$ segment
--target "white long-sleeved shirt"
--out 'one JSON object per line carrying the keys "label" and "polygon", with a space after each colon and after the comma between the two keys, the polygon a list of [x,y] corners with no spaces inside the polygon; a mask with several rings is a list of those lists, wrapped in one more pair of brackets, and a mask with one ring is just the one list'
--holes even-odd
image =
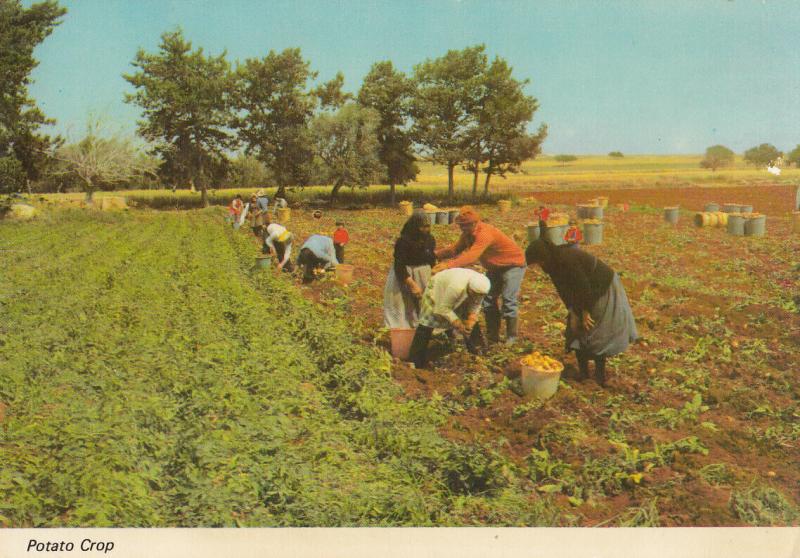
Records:
{"label": "white long-sleeved shirt", "polygon": [[268,225],[266,231],[265,242],[271,250],[275,250],[275,241],[285,243],[285,248],[283,258],[280,264],[285,264],[290,259],[292,245],[291,238],[291,233],[286,228],[281,225],[273,222],[272,224]]}
{"label": "white long-sleeved shirt", "polygon": [[452,268],[434,275],[429,282],[423,297],[420,322],[429,327],[445,327],[462,318],[454,311],[463,306],[464,314],[468,315],[479,311],[483,300],[489,289],[490,283],[486,276],[470,269],[460,268]]}

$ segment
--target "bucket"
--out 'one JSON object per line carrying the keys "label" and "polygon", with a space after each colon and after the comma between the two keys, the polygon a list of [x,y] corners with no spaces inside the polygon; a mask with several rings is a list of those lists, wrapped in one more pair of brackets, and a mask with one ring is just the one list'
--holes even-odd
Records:
{"label": "bucket", "polygon": [[588,209],[590,206],[586,204],[576,204],[577,217],[580,219],[585,219],[589,218],[588,213]]}
{"label": "bucket", "polygon": [[664,207],[664,220],[669,223],[673,224],[677,224],[679,217],[679,206],[673,206],[669,207]]}
{"label": "bucket", "polygon": [[232,223],[234,224],[232,225],[234,230],[238,230],[240,228],[241,224],[238,220]]}
{"label": "bucket", "polygon": [[435,211],[426,211],[425,213],[431,225],[435,225],[436,224],[437,216],[437,212]]}
{"label": "bucket", "polygon": [[560,370],[553,372],[545,372],[522,363],[521,380],[523,392],[527,395],[532,395],[539,399],[547,399],[551,397],[556,393],[563,368],[563,364]]}
{"label": "bucket", "polygon": [[402,201],[398,204],[401,214],[408,216],[411,216],[413,212],[413,203],[409,201]]}
{"label": "bucket", "polygon": [[451,209],[453,210],[448,210],[448,224],[452,224],[456,221],[455,220],[459,213],[459,210],[455,209]]}
{"label": "bucket", "polygon": [[255,260],[255,265],[256,269],[266,269],[270,267],[271,261],[271,255],[267,254],[263,255],[258,255]]}
{"label": "bucket", "polygon": [[338,264],[335,269],[335,277],[338,282],[344,284],[348,284],[353,281],[353,276],[354,266],[349,264]]}
{"label": "bucket", "polygon": [[415,333],[415,329],[390,329],[391,349],[391,355],[401,360],[408,360],[410,349]]}
{"label": "bucket", "polygon": [[609,202],[609,198],[605,196],[600,196],[596,198],[596,200],[599,206],[603,207],[607,207]]}
{"label": "bucket", "polygon": [[589,245],[593,245],[602,244],[603,238],[603,223],[583,223],[584,244]]}
{"label": "bucket", "polygon": [[287,207],[288,208],[278,208],[277,214],[278,222],[282,224],[288,222],[291,217],[291,209]]}
{"label": "bucket", "polygon": [[694,224],[699,227],[716,227],[718,224],[718,218],[716,213],[706,212],[697,212],[694,217]]}
{"label": "bucket", "polygon": [[745,217],[744,226],[744,232],[745,236],[763,237],[765,233],[765,228],[766,216],[759,214],[749,214]]}
{"label": "bucket", "polygon": [[745,218],[741,214],[735,213],[729,213],[727,221],[727,233],[737,236],[742,236],[745,234],[744,227]]}
{"label": "bucket", "polygon": [[792,228],[793,232],[798,233],[800,233],[800,211],[796,211],[792,213]]}
{"label": "bucket", "polygon": [[543,235],[544,239],[555,245],[562,245],[566,243],[564,239],[564,235],[565,235],[569,225],[565,224],[566,225],[549,226],[543,231]]}
{"label": "bucket", "polygon": [[598,205],[594,206],[587,206],[587,214],[586,218],[591,219],[596,219],[600,220],[603,219],[604,210],[603,206]]}
{"label": "bucket", "polygon": [[739,208],[739,212],[745,214],[749,214],[753,212],[753,206],[751,205],[740,205]]}
{"label": "bucket", "polygon": [[511,201],[507,200],[498,200],[498,205],[500,213],[505,213],[511,210]]}
{"label": "bucket", "polygon": [[739,213],[739,204],[726,203],[722,205],[722,211],[726,213]]}
{"label": "bucket", "polygon": [[529,222],[526,227],[527,231],[528,242],[532,242],[536,240],[540,237],[540,229],[538,223]]}
{"label": "bucket", "polygon": [[715,214],[717,218],[717,222],[716,226],[722,228],[727,227],[728,213],[727,213],[719,211],[715,213]]}
{"label": "bucket", "polygon": [[448,225],[448,216],[449,215],[448,211],[438,211],[436,214],[436,224]]}
{"label": "bucket", "polygon": [[705,204],[704,209],[705,212],[714,212],[714,213],[718,212],[720,208],[719,204],[712,202],[710,203]]}

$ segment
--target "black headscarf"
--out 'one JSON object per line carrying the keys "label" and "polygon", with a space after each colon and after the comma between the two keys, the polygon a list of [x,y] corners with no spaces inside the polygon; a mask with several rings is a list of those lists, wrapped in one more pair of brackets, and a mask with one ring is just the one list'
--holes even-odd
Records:
{"label": "black headscarf", "polygon": [[402,282],[409,276],[405,266],[429,265],[433,266],[436,260],[435,255],[436,241],[431,234],[422,232],[421,228],[429,223],[427,216],[422,212],[415,212],[404,225],[394,247],[394,268],[397,279]]}
{"label": "black headscarf", "polygon": [[556,252],[557,248],[551,243],[539,238],[529,244],[525,252],[526,260],[527,265],[539,264],[546,273],[551,274],[555,273],[557,262],[557,256]]}
{"label": "black headscarf", "polygon": [[420,212],[414,212],[404,225],[399,236],[407,241],[418,242],[422,241],[431,236],[429,232],[424,234],[421,230],[422,227],[430,224],[430,222],[425,214]]}

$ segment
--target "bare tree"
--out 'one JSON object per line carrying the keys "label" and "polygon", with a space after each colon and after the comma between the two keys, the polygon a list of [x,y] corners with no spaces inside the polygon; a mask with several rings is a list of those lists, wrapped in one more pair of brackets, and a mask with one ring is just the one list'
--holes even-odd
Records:
{"label": "bare tree", "polygon": [[94,192],[103,184],[109,185],[126,182],[137,176],[149,174],[154,176],[159,165],[158,160],[148,155],[134,143],[133,138],[125,136],[119,132],[107,133],[99,119],[90,117],[88,123],[85,137],[80,141],[66,145],[56,150],[52,157],[65,163],[65,173],[75,173],[82,181],[87,203],[92,203]]}

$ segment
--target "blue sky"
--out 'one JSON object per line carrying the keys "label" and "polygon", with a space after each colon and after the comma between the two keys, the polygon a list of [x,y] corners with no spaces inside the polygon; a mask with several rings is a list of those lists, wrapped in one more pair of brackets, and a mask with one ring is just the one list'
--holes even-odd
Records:
{"label": "blue sky", "polygon": [[139,112],[122,100],[130,88],[120,75],[132,70],[130,63],[139,47],[155,52],[162,32],[181,27],[189,41],[215,55],[227,49],[230,61],[263,56],[269,51],[298,46],[324,81],[343,71],[349,91],[356,91],[373,62],[388,59],[409,73],[415,64],[453,50],[484,42],[490,55],[500,55],[513,66],[516,77],[532,80],[527,91],[541,102],[532,127],[546,121],[551,132],[544,146],[545,153],[606,153],[614,149],[629,153],[700,153],[711,144],[722,143],[738,152],[765,141],[787,151],[800,142],[800,50],[796,47],[800,24],[797,3],[766,0],[609,1],[349,0],[59,0],[69,10],[63,22],[36,52],[39,63],[30,92],[47,114],[59,120],[55,130],[79,136],[89,112],[102,114],[132,132]]}

